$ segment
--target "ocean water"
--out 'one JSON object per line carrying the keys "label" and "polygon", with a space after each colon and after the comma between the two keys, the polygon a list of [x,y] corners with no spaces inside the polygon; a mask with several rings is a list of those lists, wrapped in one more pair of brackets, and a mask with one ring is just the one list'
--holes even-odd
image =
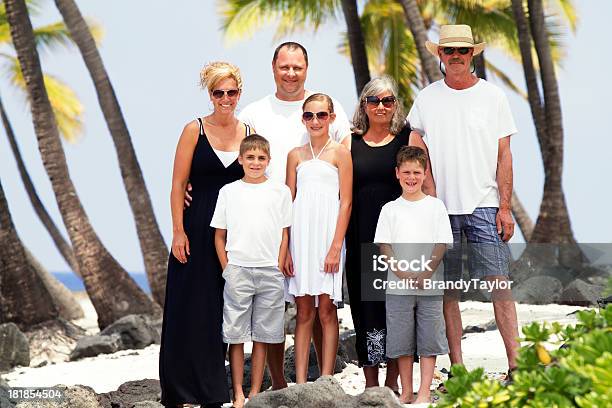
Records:
{"label": "ocean water", "polygon": [[[69,290],[74,291],[84,291],[85,288],[80,278],[75,274],[71,272],[52,272],[52,275],[65,285]],[[130,273],[131,278],[135,280],[138,285],[148,294],[150,294],[150,288],[149,288],[146,275],[143,273]]]}

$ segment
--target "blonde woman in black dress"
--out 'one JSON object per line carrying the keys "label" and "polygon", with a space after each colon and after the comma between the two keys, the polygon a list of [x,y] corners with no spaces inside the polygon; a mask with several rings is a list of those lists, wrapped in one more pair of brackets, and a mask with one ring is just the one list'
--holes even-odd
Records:
{"label": "blonde woman in black dress", "polygon": [[[169,260],[160,355],[160,382],[162,390],[162,405],[173,407],[194,404],[206,407],[215,407],[230,401],[225,370],[225,358],[226,346],[222,341],[221,333],[224,283],[214,245],[214,229],[209,226],[221,186],[243,177],[243,171],[237,160],[240,142],[251,130],[236,118],[235,111],[242,89],[242,80],[238,68],[226,62],[212,62],[201,71],[201,86],[207,90],[214,110],[208,116],[197,118],[186,125],[179,140],[174,163],[171,198],[173,230],[172,253]],[[182,209],[187,181],[192,185],[190,206]]]}

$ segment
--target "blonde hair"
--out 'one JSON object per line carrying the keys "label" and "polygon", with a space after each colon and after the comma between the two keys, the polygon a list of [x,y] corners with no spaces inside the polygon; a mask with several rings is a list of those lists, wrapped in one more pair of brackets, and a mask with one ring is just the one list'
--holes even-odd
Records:
{"label": "blonde hair", "polygon": [[237,85],[238,90],[242,90],[242,84],[243,86],[240,70],[236,66],[230,63],[221,61],[216,61],[208,64],[200,71],[200,85],[202,88],[212,92],[218,83],[223,80],[230,78],[235,80]]}

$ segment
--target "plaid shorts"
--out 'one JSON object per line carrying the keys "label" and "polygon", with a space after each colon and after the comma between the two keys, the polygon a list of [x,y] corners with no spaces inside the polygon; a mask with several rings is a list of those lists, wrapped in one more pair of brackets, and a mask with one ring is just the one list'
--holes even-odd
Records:
{"label": "plaid shorts", "polygon": [[[503,242],[500,236],[497,232],[496,219],[498,208],[494,207],[478,207],[472,214],[458,215],[449,215],[453,237],[453,247],[446,252],[444,262],[445,280],[450,281],[456,281],[461,279],[463,274],[463,265],[462,261],[463,255],[467,254],[470,279],[484,279],[489,276],[502,276],[509,277],[510,251],[507,243]],[[467,245],[462,242],[462,234],[466,237]]]}

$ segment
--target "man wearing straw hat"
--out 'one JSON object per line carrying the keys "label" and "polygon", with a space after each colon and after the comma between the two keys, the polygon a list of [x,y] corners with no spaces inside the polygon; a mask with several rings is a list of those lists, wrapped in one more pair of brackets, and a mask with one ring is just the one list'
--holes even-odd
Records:
{"label": "man wearing straw hat", "polygon": [[513,178],[510,139],[517,131],[506,96],[501,89],[474,75],[471,69],[473,57],[483,52],[485,43],[474,43],[470,25],[443,25],[440,29],[440,43],[426,42],[428,51],[440,59],[440,68],[445,77],[429,85],[419,93],[408,115],[411,126],[410,144],[426,149],[431,163],[423,189],[426,193],[440,198],[447,207],[453,232],[454,243],[445,256],[445,276],[444,313],[451,364],[463,364],[461,349],[462,324],[459,306],[459,290],[451,289],[462,277],[461,245],[462,235],[465,236],[469,250],[468,264],[471,282],[475,279],[490,285],[496,323],[502,336],[509,364],[508,378],[516,365],[518,331],[516,309],[508,284],[510,254],[506,242],[513,236],[514,224],[511,212],[511,201]]}

